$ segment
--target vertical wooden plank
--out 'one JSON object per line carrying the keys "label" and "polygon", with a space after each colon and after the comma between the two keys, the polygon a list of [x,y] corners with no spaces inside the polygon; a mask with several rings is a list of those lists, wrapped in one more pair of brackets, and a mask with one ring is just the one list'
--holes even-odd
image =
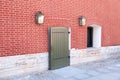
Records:
{"label": "vertical wooden plank", "polygon": [[50,44],[51,48],[50,53],[50,69],[56,69],[62,67],[68,66],[70,64],[69,55],[69,35],[68,30],[69,32],[68,28],[64,27],[52,27],[50,30],[50,37],[51,35],[50,40]]}

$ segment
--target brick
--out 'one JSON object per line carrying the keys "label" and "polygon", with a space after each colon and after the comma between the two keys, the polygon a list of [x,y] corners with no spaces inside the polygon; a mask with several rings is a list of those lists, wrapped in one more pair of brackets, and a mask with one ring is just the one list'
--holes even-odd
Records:
{"label": "brick", "polygon": [[[31,0],[33,1],[27,0],[13,0],[15,1],[7,0],[1,0],[0,3],[0,38],[2,41],[0,40],[0,56],[20,55],[25,54],[32,53],[36,53],[40,52],[40,53],[44,52],[48,52],[48,27],[53,27],[57,26],[70,27],[72,32],[71,37],[71,47],[73,48],[82,49],[87,48],[87,26],[91,25],[92,24],[97,24],[101,26],[102,26],[102,46],[120,45],[120,39],[119,37],[120,33],[119,28],[120,22],[119,24],[120,19],[119,15],[120,13],[119,6],[120,4],[118,0],[115,0],[111,2],[111,0],[101,0],[103,1],[97,0],[61,0],[56,0],[58,1],[52,0]],[[45,16],[45,23],[41,25],[39,25],[35,24],[35,15],[37,11],[41,11]],[[87,18],[87,23],[85,27],[81,27],[78,23],[78,19],[81,14]]]}

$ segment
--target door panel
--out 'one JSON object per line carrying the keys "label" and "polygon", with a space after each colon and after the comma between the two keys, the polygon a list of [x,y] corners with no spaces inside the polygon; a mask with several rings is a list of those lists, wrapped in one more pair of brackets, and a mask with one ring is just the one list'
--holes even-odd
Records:
{"label": "door panel", "polygon": [[49,42],[50,47],[49,54],[50,52],[49,57],[49,62],[50,60],[49,64],[49,68],[51,69],[55,69],[63,67],[68,66],[70,62],[69,57],[69,32],[68,28],[64,27],[53,27],[49,29],[50,31],[49,30],[50,36],[50,42],[49,40],[50,44]]}

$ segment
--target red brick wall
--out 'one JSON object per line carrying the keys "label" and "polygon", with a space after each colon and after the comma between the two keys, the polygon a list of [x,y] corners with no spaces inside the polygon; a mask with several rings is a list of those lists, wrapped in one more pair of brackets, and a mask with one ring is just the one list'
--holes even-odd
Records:
{"label": "red brick wall", "polygon": [[[31,53],[31,54],[35,53],[46,52],[48,51],[48,27],[55,26],[66,26],[71,28],[72,32],[71,39],[72,37],[72,48],[77,48],[79,49],[86,48],[86,41],[87,33],[86,35],[87,27],[88,25],[93,24],[97,24],[101,26],[102,26],[102,46],[120,45],[120,30],[119,32],[120,27],[120,8],[119,10],[120,4],[120,0],[0,0],[0,56],[18,55]],[[41,11],[45,16],[45,23],[41,25],[39,25],[35,24],[35,13],[39,11]],[[78,17],[81,15],[86,16],[87,20],[87,24],[86,27],[83,27],[79,26],[78,21]]]}

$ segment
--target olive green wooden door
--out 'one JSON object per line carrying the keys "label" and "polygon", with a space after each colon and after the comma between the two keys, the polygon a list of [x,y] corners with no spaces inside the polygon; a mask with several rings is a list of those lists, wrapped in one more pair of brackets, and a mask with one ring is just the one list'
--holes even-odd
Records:
{"label": "olive green wooden door", "polygon": [[49,69],[55,69],[67,66],[70,64],[69,48],[69,29],[65,27],[53,27],[49,29]]}

